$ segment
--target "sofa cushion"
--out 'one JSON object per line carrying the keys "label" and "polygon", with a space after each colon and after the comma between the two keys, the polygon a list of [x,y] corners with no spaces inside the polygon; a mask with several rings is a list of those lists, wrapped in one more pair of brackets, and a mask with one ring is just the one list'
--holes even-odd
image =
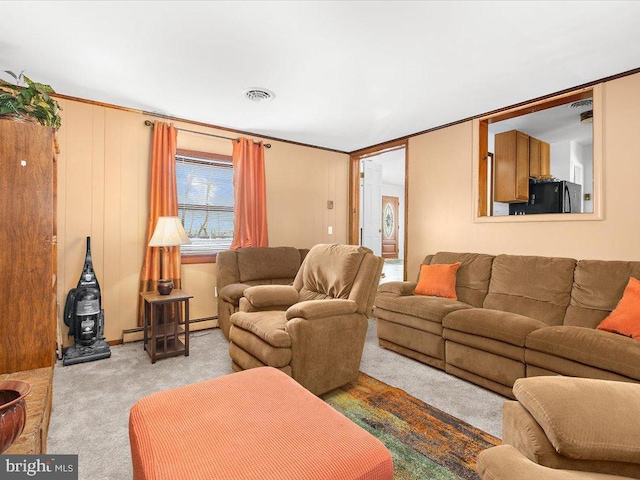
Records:
{"label": "sofa cushion", "polygon": [[398,295],[412,295],[418,283],[413,282],[395,281],[381,283],[378,288],[378,293],[386,292],[391,293]]}
{"label": "sofa cushion", "polygon": [[640,340],[640,281],[633,277],[631,277],[621,299],[615,309],[598,325],[597,329],[615,333]]}
{"label": "sofa cushion", "polygon": [[640,411],[640,384],[567,377],[534,377],[516,380],[512,391],[520,403],[538,423],[557,452],[566,457],[578,459],[640,463],[640,432],[635,421],[630,421],[630,416]]}
{"label": "sofa cushion", "polygon": [[[230,331],[230,337],[232,344],[238,347],[265,365],[271,366],[277,368],[283,368],[290,364],[292,356],[291,348],[283,347],[275,347],[265,341],[251,332],[238,327],[232,324]],[[238,360],[242,363],[241,356]]]}
{"label": "sofa cushion", "polygon": [[629,377],[640,381],[640,342],[623,336],[595,329],[571,326],[554,326],[533,331],[527,336],[525,344],[526,348],[564,358]]}
{"label": "sofa cushion", "polygon": [[293,281],[294,277],[287,277],[285,278],[262,279],[260,280],[248,280],[244,282],[250,286],[273,285],[291,285]]}
{"label": "sofa cushion", "polygon": [[540,426],[526,409],[517,401],[505,401],[502,410],[502,443],[514,446],[530,460],[542,465],[554,468],[562,468],[553,464],[549,465],[549,460],[553,461],[559,456],[551,444]]}
{"label": "sofa cushion", "polygon": [[353,314],[357,312],[358,305],[353,300],[339,299],[329,299],[327,300],[315,300],[298,302],[287,309],[285,313],[287,319],[290,320],[294,318],[303,318],[309,320]]}
{"label": "sofa cushion", "polygon": [[[502,354],[497,354],[447,340],[445,346],[446,372],[452,372],[451,367],[457,368],[456,376],[467,379],[482,386],[487,386],[508,397],[508,393],[491,387],[491,383],[504,386],[510,389],[516,380],[525,376],[525,364],[520,361],[509,358]],[[489,380],[489,385],[478,382],[472,377],[482,378]],[[465,375],[460,372],[469,372],[473,377]]]}
{"label": "sofa cushion", "polygon": [[224,300],[236,306],[238,306],[240,298],[244,295],[244,291],[251,286],[243,283],[232,283],[225,286],[221,288],[219,292],[219,296]]}
{"label": "sofa cushion", "polygon": [[506,401],[503,406],[502,426],[503,434],[502,439],[504,444],[512,445],[532,461],[544,466],[552,468],[621,475],[625,477],[640,479],[640,464],[625,462],[594,460],[574,459],[559,454],[555,449],[540,426],[526,409],[518,401]]}
{"label": "sofa cushion", "polygon": [[615,308],[622,295],[630,277],[640,278],[640,262],[609,261],[591,260],[580,260],[576,266],[570,303],[565,316],[564,325],[580,326],[594,328]]}
{"label": "sofa cushion", "polygon": [[[433,321],[427,321],[416,316],[387,310],[379,307],[375,308],[375,316],[376,320],[383,320],[395,326],[401,326],[408,327],[410,331],[424,331],[438,337],[438,340],[442,340],[443,329],[441,323]],[[377,336],[381,337],[380,331]],[[407,338],[405,335],[403,338]]]}
{"label": "sofa cushion", "polygon": [[390,293],[383,292],[378,294],[375,301],[375,306],[392,312],[396,312],[417,317],[426,320],[434,322],[441,323],[443,318],[448,314],[457,310],[472,308],[471,306],[462,302],[440,297],[422,296],[400,296]]}
{"label": "sofa cushion", "polygon": [[531,461],[514,447],[510,445],[499,445],[482,451],[477,458],[476,470],[482,480],[537,480],[541,479],[548,480],[629,480],[626,476],[613,475],[551,468],[540,465]]}
{"label": "sofa cushion", "polygon": [[477,308],[473,308],[453,312],[445,317],[442,323],[445,329],[450,329],[497,340],[514,345],[524,347],[526,336],[534,330],[549,326],[541,321],[513,313],[496,310]]}
{"label": "sofa cushion", "polygon": [[426,265],[424,264],[420,266],[420,274],[418,283],[413,293],[416,295],[435,296],[457,300],[456,289],[456,273],[462,263],[457,262],[453,264],[442,264]]}
{"label": "sofa cushion", "polygon": [[219,291],[225,286],[232,283],[239,283],[239,276],[237,262],[237,251],[229,249],[218,252],[216,259],[216,284]]}
{"label": "sofa cushion", "polygon": [[300,293],[300,301],[309,300],[317,300],[329,298],[348,298],[361,264],[366,254],[371,252],[369,248],[350,245],[326,244],[319,244],[312,248],[308,254],[294,281],[293,285]]}
{"label": "sofa cushion", "polygon": [[573,274],[576,262],[574,259],[554,257],[499,255],[493,261],[489,290],[482,307],[515,313],[539,320],[549,325],[561,325],[569,302],[573,281]]}
{"label": "sofa cushion", "polygon": [[494,339],[451,329],[443,329],[442,336],[448,343],[452,342],[474,348],[474,349],[495,354],[514,360],[524,364],[525,360],[525,351],[524,347],[518,346]]}
{"label": "sofa cushion", "polygon": [[285,330],[285,325],[287,321],[286,316],[284,311],[264,311],[260,312],[237,312],[230,316],[231,324],[245,330],[250,332],[274,347],[291,347],[291,338]]}
{"label": "sofa cushion", "polygon": [[363,258],[349,293],[348,299],[354,301],[357,305],[357,312],[368,318],[371,314],[384,265],[384,259],[373,254],[370,250]]}
{"label": "sofa cushion", "polygon": [[494,256],[485,254],[444,252],[439,252],[434,255],[426,257],[423,263],[436,264],[452,264],[458,262],[462,263],[456,274],[456,293],[459,301],[477,307],[481,307],[484,299],[488,291],[492,265]]}
{"label": "sofa cushion", "polygon": [[241,248],[236,250],[237,254],[237,262],[240,282],[280,278],[294,278],[301,264],[301,254],[299,250],[293,247],[258,247],[254,248]]}
{"label": "sofa cushion", "polygon": [[263,285],[247,288],[244,292],[244,296],[252,306],[262,310],[268,307],[287,305],[294,305],[298,300],[299,296],[298,292],[294,287],[285,285]]}

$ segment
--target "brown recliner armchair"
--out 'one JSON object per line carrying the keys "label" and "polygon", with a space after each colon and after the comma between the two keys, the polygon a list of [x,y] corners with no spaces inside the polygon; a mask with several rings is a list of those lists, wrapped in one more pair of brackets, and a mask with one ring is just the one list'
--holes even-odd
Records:
{"label": "brown recliner armchair", "polygon": [[230,321],[231,314],[238,311],[239,302],[247,288],[258,285],[288,285],[292,283],[299,269],[301,264],[309,250],[290,247],[256,247],[222,251],[218,253],[216,261],[217,270],[218,310],[218,321],[220,328],[227,339],[229,339]]}
{"label": "brown recliner armchair", "polygon": [[512,387],[517,401],[506,401],[503,408],[503,445],[484,450],[478,457],[477,471],[483,480],[522,480],[539,479],[558,480],[617,479],[640,478],[640,384],[613,381],[556,376],[519,378]]}
{"label": "brown recliner armchair", "polygon": [[247,288],[240,302],[240,311],[231,315],[230,344],[229,349],[233,370],[238,371],[263,366],[276,367],[288,374],[311,392],[319,395],[354,380],[358,375],[370,315],[384,260],[372,254],[368,248],[350,245],[321,244],[313,247],[307,255],[294,281],[292,286],[272,285]]}

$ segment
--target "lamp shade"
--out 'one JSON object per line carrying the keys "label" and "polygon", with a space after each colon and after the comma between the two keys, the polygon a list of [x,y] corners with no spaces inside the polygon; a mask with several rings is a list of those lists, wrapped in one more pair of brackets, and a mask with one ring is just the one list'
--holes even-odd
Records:
{"label": "lamp shade", "polygon": [[159,217],[153,234],[148,246],[153,247],[161,247],[176,246],[186,244],[190,244],[191,242],[178,217],[176,216],[162,216]]}

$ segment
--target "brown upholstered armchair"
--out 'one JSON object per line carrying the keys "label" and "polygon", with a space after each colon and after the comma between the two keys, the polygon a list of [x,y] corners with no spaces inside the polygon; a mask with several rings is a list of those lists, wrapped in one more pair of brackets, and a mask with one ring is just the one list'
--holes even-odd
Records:
{"label": "brown upholstered armchair", "polygon": [[225,337],[229,340],[230,316],[238,310],[240,301],[246,289],[251,286],[276,284],[287,285],[292,283],[299,269],[301,264],[309,250],[290,247],[257,247],[253,248],[241,248],[234,250],[228,250],[218,253],[216,261],[217,269],[218,313],[218,323]]}
{"label": "brown upholstered armchair", "polygon": [[503,445],[484,450],[478,457],[477,470],[481,478],[487,480],[525,480],[536,479],[559,480],[582,480],[640,478],[640,432],[638,416],[640,409],[640,385],[634,383],[555,376],[542,376],[516,380],[513,389],[517,401],[506,401],[503,408]]}
{"label": "brown upholstered armchair", "polygon": [[284,371],[313,393],[319,395],[354,380],[358,375],[366,334],[367,326],[383,265],[383,259],[375,256],[368,248],[350,245],[322,244],[313,247],[307,255],[294,281],[292,286],[274,285],[250,287],[245,290],[239,306],[240,311],[231,315],[230,344],[229,349],[233,370],[238,371],[268,365]]}

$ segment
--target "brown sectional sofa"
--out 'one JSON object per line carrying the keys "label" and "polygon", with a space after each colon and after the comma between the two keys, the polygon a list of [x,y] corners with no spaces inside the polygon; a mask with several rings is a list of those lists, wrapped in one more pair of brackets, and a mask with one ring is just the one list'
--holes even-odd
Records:
{"label": "brown sectional sofa", "polygon": [[512,398],[512,386],[517,378],[552,374],[636,382],[640,382],[640,341],[594,328],[615,308],[631,275],[640,279],[640,262],[599,261],[549,257],[441,252],[426,257],[423,264],[439,264],[461,262],[456,281],[457,301],[444,298],[413,295],[414,282],[389,282],[379,286],[374,313],[377,323],[380,345]]}
{"label": "brown sectional sofa", "polygon": [[245,290],[251,286],[264,285],[288,285],[292,283],[309,249],[301,249],[286,247],[268,247],[242,248],[219,252],[216,261],[217,268],[218,318],[219,325],[226,338],[229,339],[230,323],[230,315],[238,311],[240,300],[243,296]]}

